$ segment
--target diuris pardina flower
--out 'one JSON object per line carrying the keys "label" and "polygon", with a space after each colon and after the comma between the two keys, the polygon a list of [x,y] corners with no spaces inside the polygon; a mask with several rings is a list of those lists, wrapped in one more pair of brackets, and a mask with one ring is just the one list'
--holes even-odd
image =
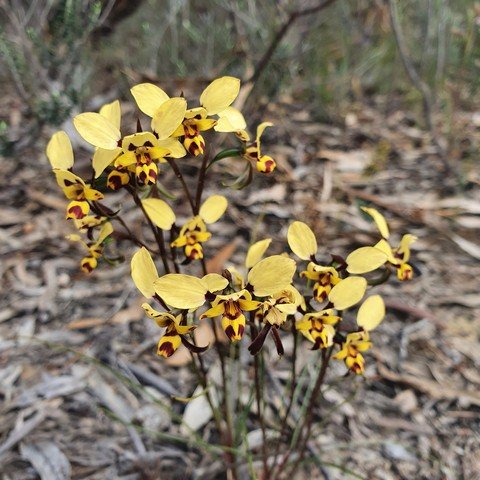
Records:
{"label": "diuris pardina flower", "polygon": [[383,320],[385,316],[385,305],[382,297],[377,294],[366,299],[360,307],[357,313],[357,325],[363,330],[347,334],[346,338],[342,343],[341,349],[333,358],[344,360],[347,368],[357,374],[363,374],[365,367],[365,359],[361,353],[371,348],[372,344],[370,341],[369,332],[375,329]]}
{"label": "diuris pardina flower", "polygon": [[350,370],[357,374],[362,374],[365,369],[365,360],[361,352],[363,352],[371,348],[372,345],[370,339],[368,331],[361,331],[347,334],[345,341],[342,344],[342,349],[333,357],[336,359],[344,360],[346,366]]}
{"label": "diuris pardina flower", "polygon": [[165,332],[160,338],[157,345],[157,355],[165,357],[170,357],[178,348],[182,342],[188,342],[184,336],[193,331],[196,327],[193,325],[186,325],[182,324],[183,320],[183,315],[181,314],[176,315],[166,312],[160,312],[152,308],[147,302],[142,305],[147,316],[155,320],[156,323],[159,327],[166,328]]}
{"label": "diuris pardina flower", "polygon": [[203,314],[201,318],[207,317],[210,318],[221,316],[222,327],[230,341],[234,342],[240,340],[244,333],[246,322],[244,312],[253,311],[257,309],[261,304],[261,302],[252,300],[252,295],[244,289],[240,291],[225,295],[217,295],[212,303],[212,307]]}
{"label": "diuris pardina flower", "polygon": [[292,259],[279,255],[274,255],[258,262],[248,273],[245,288],[237,292],[222,293],[228,284],[227,280],[219,275],[211,274],[201,279],[187,275],[177,274],[171,274],[165,275],[154,282],[153,290],[167,305],[181,309],[196,309],[203,305],[208,298],[212,307],[203,314],[210,317],[222,316],[222,324],[227,335],[233,341],[239,340],[243,336],[244,322],[244,311],[253,311],[255,307],[260,306],[261,302],[253,299],[253,297],[268,297],[288,287],[292,280],[295,269],[295,263]]}
{"label": "diuris pardina flower", "polygon": [[296,313],[298,306],[305,308],[305,303],[303,298],[296,288],[290,285],[266,299],[265,299],[256,313],[256,317],[260,319],[265,325],[257,336],[248,347],[250,353],[254,355],[258,353],[262,347],[269,332],[271,332],[279,355],[283,355],[284,349],[278,331],[279,327],[287,321],[287,317]]}
{"label": "diuris pardina flower", "polygon": [[188,260],[194,260],[203,258],[203,249],[201,244],[207,241],[211,238],[211,234],[207,229],[207,224],[215,223],[224,213],[227,207],[228,203],[225,197],[218,195],[213,195],[206,200],[201,206],[199,210],[199,214],[190,219],[183,225],[177,238],[171,244],[172,247],[180,248],[184,246],[184,251],[185,255]]}
{"label": "diuris pardina flower", "polygon": [[257,128],[255,140],[252,142],[247,132],[243,130],[237,132],[237,136],[245,143],[243,157],[252,162],[256,167],[258,172],[267,173],[271,173],[276,167],[276,163],[273,158],[267,155],[262,155],[261,150],[261,137],[266,128],[274,125],[269,122],[262,122]]}
{"label": "diuris pardina flower", "polygon": [[310,341],[314,344],[312,350],[324,349],[333,345],[333,341],[336,331],[335,326],[342,318],[334,314],[334,309],[327,309],[318,312],[306,313],[301,320],[296,323],[296,328]]}
{"label": "diuris pardina flower", "polygon": [[155,183],[158,169],[155,163],[167,155],[179,158],[185,155],[185,149],[173,139],[168,138],[182,121],[186,110],[186,101],[181,98],[172,98],[163,103],[158,109],[152,122],[153,132],[140,132],[127,136],[123,140],[120,131],[120,106],[118,102],[104,106],[100,113],[88,112],[76,116],[73,121],[78,132],[86,141],[96,147],[93,162],[96,179],[100,176],[107,167],[115,161],[116,170],[109,175],[108,184],[110,188],[116,189],[128,182],[129,178],[126,169],[136,172],[137,182],[142,185]]}
{"label": "diuris pardina flower", "polygon": [[390,235],[388,225],[384,216],[375,209],[362,207],[362,210],[372,217],[379,231],[383,238],[377,244],[372,247],[363,247],[353,252],[347,257],[346,261],[348,265],[347,270],[351,273],[365,273],[373,270],[386,263],[392,266],[396,269],[398,279],[402,281],[409,280],[413,277],[413,270],[412,266],[408,264],[410,257],[410,245],[417,240],[416,236],[409,234],[405,234],[402,238],[398,247],[392,248],[388,241]]}
{"label": "diuris pardina flower", "polygon": [[313,296],[316,301],[323,302],[328,298],[329,302],[338,310],[343,310],[357,304],[364,296],[367,286],[367,281],[362,277],[356,276],[352,276],[345,278],[341,278],[337,269],[332,266],[323,266],[316,263],[315,255],[318,247],[315,236],[311,229],[303,222],[295,221],[290,226],[288,230],[287,239],[291,250],[300,258],[304,260],[310,260],[306,271],[301,272],[301,276],[304,276],[315,282],[313,288]]}
{"label": "diuris pardina flower", "polygon": [[66,219],[81,219],[89,213],[90,209],[89,201],[97,201],[103,198],[103,194],[100,192],[92,188],[79,177],[67,170],[54,170],[57,182],[63,191],[66,197],[71,200],[67,207]]}
{"label": "diuris pardina flower", "polygon": [[66,237],[72,241],[81,243],[88,253],[81,261],[81,270],[87,273],[91,273],[97,266],[98,260],[102,255],[103,251],[103,247],[102,245],[106,238],[113,233],[113,228],[110,222],[106,221],[103,225],[100,230],[98,237],[95,241],[86,242],[79,236],[81,235],[73,234]]}
{"label": "diuris pardina flower", "polygon": [[88,201],[95,201],[103,198],[103,194],[92,188],[79,177],[70,171],[74,163],[73,149],[68,135],[63,131],[59,131],[54,134],[47,145],[46,153],[55,175],[58,184],[62,189],[66,197],[71,201],[67,207],[66,219],[80,219],[86,216],[90,210],[90,205]]}
{"label": "diuris pardina flower", "polygon": [[[200,97],[200,106],[186,110],[184,117],[178,126],[172,134],[173,137],[183,137],[183,144],[189,153],[195,156],[204,153],[205,141],[201,133],[213,128],[218,132],[232,132],[244,129],[246,125],[242,114],[231,105],[238,95],[240,86],[240,80],[234,77],[224,76],[213,81],[205,88]],[[138,106],[141,111],[154,119],[158,108],[170,98],[161,88],[149,83],[144,83],[135,86],[130,90]],[[218,119],[208,118],[215,115]]]}

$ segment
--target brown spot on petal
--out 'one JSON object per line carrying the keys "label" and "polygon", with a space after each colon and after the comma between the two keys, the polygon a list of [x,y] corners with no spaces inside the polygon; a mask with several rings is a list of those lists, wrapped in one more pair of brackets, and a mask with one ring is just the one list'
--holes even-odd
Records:
{"label": "brown spot on petal", "polygon": [[77,205],[73,206],[67,210],[67,219],[72,218],[77,219],[81,219],[86,216],[85,215],[80,206]]}
{"label": "brown spot on petal", "polygon": [[173,344],[169,342],[163,342],[159,347],[157,350],[157,354],[166,358],[171,356],[174,352],[175,350]]}

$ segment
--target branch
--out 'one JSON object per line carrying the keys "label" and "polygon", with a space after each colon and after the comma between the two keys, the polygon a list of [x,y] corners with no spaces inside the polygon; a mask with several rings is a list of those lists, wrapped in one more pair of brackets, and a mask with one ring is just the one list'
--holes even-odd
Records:
{"label": "branch", "polygon": [[261,75],[270,62],[273,55],[280,43],[297,19],[301,17],[311,15],[319,12],[335,2],[337,0],[324,0],[324,1],[313,7],[297,10],[290,13],[287,19],[275,35],[266,51],[255,67],[254,72],[250,78],[248,79],[246,83],[255,83]]}
{"label": "branch", "polygon": [[432,118],[434,107],[434,97],[428,85],[422,79],[418,73],[411,60],[408,53],[401,28],[398,18],[395,0],[387,0],[388,4],[392,29],[395,39],[401,60],[407,74],[415,88],[418,90],[422,97],[423,111],[425,122],[433,143],[441,160],[446,173],[452,173],[451,167],[448,161],[446,152],[439,140]]}

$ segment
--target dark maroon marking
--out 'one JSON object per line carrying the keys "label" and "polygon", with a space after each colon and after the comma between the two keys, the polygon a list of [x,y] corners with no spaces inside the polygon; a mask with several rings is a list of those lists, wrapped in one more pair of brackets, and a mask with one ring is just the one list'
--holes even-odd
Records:
{"label": "dark maroon marking", "polygon": [[190,342],[182,335],[180,336],[183,345],[188,349],[194,353],[202,353],[206,351],[208,349],[209,345],[207,345],[204,347],[199,346],[195,345]]}
{"label": "dark maroon marking", "polygon": [[128,145],[128,150],[131,151],[135,151],[137,147],[133,144],[132,143]]}
{"label": "dark maroon marking", "polygon": [[262,348],[268,333],[270,330],[272,326],[270,324],[266,324],[257,336],[248,347],[249,352],[253,355],[256,355],[261,349]]}
{"label": "dark maroon marking", "polygon": [[278,327],[274,326],[273,326],[271,330],[276,348],[279,356],[283,356],[284,354],[284,348],[280,337],[278,331]]}
{"label": "dark maroon marking", "polygon": [[86,216],[85,215],[82,210],[80,206],[76,205],[77,206],[72,206],[69,210],[68,208],[68,213],[72,215],[76,219],[81,219]]}
{"label": "dark maroon marking", "polygon": [[142,185],[144,185],[147,177],[145,172],[143,171],[141,171],[137,178],[138,178],[138,183]]}
{"label": "dark maroon marking", "polygon": [[76,184],[76,182],[72,182],[68,180],[64,180],[64,184],[66,187],[71,186],[75,184]]}
{"label": "dark maroon marking", "polygon": [[270,173],[273,170],[274,164],[273,160],[269,160],[265,162],[265,165],[266,173]]}
{"label": "dark maroon marking", "polygon": [[146,141],[143,145],[146,147],[153,147],[153,145],[150,141]]}
{"label": "dark maroon marking", "polygon": [[91,273],[93,271],[93,267],[91,265],[88,261],[84,261],[86,262],[82,262],[82,269],[87,270],[88,273]]}
{"label": "dark maroon marking", "polygon": [[225,332],[227,336],[229,339],[233,339],[236,335],[235,331],[233,327],[234,326],[229,325],[225,330]]}
{"label": "dark maroon marking", "polygon": [[110,189],[116,190],[120,189],[122,186],[122,180],[120,175],[111,175],[108,180],[108,185]]}
{"label": "dark maroon marking", "polygon": [[243,336],[245,329],[245,328],[241,323],[238,328],[238,332],[239,336]]}
{"label": "dark maroon marking", "polygon": [[175,351],[172,343],[168,342],[163,342],[158,349],[157,352],[164,352],[167,357],[171,356],[174,352]]}

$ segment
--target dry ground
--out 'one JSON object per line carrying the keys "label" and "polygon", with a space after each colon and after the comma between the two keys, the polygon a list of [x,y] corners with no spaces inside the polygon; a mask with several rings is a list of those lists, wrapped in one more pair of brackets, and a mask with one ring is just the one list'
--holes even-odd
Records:
{"label": "dry ground", "polygon": [[[247,232],[256,221],[256,238],[274,237],[272,252],[281,250],[289,220],[298,218],[312,224],[324,251],[342,253],[358,243],[375,239],[372,225],[360,216],[358,206],[365,203],[378,207],[389,218],[394,237],[410,231],[419,237],[413,252],[416,275],[410,284],[391,283],[381,289],[389,306],[388,318],[374,334],[375,349],[367,355],[368,367],[364,378],[344,378],[341,364],[331,372],[322,412],[318,414],[311,448],[323,466],[304,465],[310,478],[421,479],[480,479],[480,317],[479,172],[469,163],[480,137],[469,113],[457,116],[458,148],[451,157],[459,172],[461,187],[441,171],[440,163],[425,134],[414,126],[408,113],[388,110],[381,98],[371,105],[353,106],[344,126],[316,124],[307,110],[292,112],[287,98],[267,111],[264,117],[277,123],[265,146],[279,162],[278,172],[267,180],[257,177],[252,185],[241,192],[228,192],[230,207],[225,224],[215,226],[216,234],[206,249],[214,255],[225,245],[237,245],[222,251],[231,263],[240,262],[248,243]],[[186,429],[178,424],[183,415],[189,425],[206,411],[189,409],[172,396],[190,397],[198,385],[184,356],[165,363],[154,355],[158,329],[142,316],[141,299],[130,281],[128,263],[115,268],[105,265],[89,277],[78,272],[81,250],[63,239],[71,227],[62,219],[65,204],[41,150],[46,134],[37,142],[28,142],[9,157],[1,158],[0,223],[1,292],[0,303],[0,476],[1,480],[54,479],[138,479],[223,478],[223,463],[201,443],[216,441],[209,425],[198,427],[198,436],[183,444],[177,437]],[[289,348],[281,362],[271,350],[267,357],[268,385],[272,390],[272,409],[280,402],[275,387],[287,377]],[[303,345],[300,362],[307,366],[313,354]],[[217,368],[213,354],[205,356],[210,368]],[[226,166],[217,166],[217,179],[226,175]],[[126,245],[119,245],[128,258],[129,251]],[[139,223],[133,211],[126,216]],[[165,183],[175,181],[167,175]]]}

